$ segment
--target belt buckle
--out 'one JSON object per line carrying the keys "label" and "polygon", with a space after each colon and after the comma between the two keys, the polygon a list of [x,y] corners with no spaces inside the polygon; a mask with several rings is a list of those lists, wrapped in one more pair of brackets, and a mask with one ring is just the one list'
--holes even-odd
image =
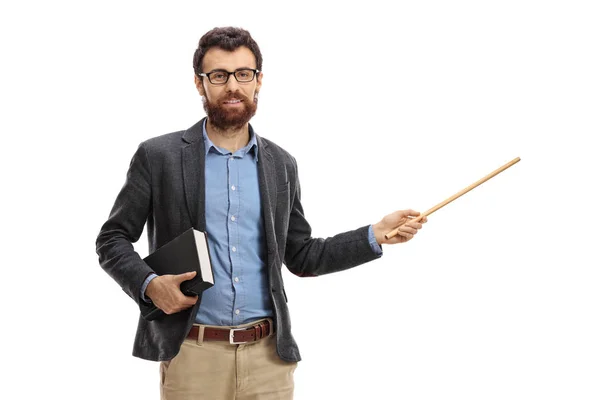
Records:
{"label": "belt buckle", "polygon": [[230,328],[229,339],[229,343],[233,345],[236,344],[241,344],[248,343],[244,341],[240,342],[235,342],[234,339],[234,332],[237,331],[243,331],[249,329],[247,328],[232,328],[231,330]]}

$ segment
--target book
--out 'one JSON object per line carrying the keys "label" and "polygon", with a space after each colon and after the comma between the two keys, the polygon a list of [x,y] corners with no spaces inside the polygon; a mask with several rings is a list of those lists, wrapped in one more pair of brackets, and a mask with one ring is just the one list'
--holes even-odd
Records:
{"label": "book", "polygon": [[[200,296],[203,291],[214,285],[214,277],[206,232],[202,232],[191,228],[162,246],[154,252],[143,259],[152,270],[158,275],[162,275],[171,274],[176,275],[189,272],[196,271],[196,275],[191,280],[187,280],[181,283],[180,289],[186,296]],[[142,313],[145,319],[152,320],[164,315],[163,311],[151,304],[147,311]]]}

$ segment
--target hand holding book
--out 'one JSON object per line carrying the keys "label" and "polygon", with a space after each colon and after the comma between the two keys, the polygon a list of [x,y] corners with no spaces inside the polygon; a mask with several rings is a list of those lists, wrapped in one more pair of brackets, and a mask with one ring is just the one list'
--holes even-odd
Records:
{"label": "hand holding book", "polygon": [[152,279],[146,289],[145,295],[152,300],[152,304],[147,305],[141,305],[142,316],[147,320],[151,320],[164,317],[165,314],[177,313],[193,306],[197,303],[202,292],[214,285],[214,276],[209,251],[207,234],[191,228],[173,239],[148,256],[144,260],[148,265],[158,276]]}
{"label": "hand holding book", "polygon": [[192,279],[196,276],[196,271],[175,275],[164,275],[156,277],[151,281],[146,290],[146,296],[150,298],[154,304],[166,314],[172,314],[183,310],[193,306],[198,300],[198,295],[191,296],[187,296],[181,291],[180,286],[182,282]]}

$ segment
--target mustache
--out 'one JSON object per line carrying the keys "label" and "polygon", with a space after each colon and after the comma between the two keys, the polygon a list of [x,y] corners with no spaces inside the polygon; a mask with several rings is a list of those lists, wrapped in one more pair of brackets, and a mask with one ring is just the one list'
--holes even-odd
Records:
{"label": "mustache", "polygon": [[223,101],[238,100],[243,101],[247,101],[248,99],[248,97],[247,97],[241,93],[234,93],[223,96],[220,100]]}

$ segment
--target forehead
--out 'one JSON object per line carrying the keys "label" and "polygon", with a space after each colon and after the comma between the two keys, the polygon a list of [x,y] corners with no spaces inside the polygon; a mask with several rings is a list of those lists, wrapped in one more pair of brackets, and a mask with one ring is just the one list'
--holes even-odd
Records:
{"label": "forehead", "polygon": [[203,71],[211,71],[217,69],[224,69],[230,71],[240,68],[249,68],[256,69],[256,61],[254,55],[250,49],[244,46],[242,46],[233,51],[229,51],[216,47],[209,49],[206,53],[203,59]]}

